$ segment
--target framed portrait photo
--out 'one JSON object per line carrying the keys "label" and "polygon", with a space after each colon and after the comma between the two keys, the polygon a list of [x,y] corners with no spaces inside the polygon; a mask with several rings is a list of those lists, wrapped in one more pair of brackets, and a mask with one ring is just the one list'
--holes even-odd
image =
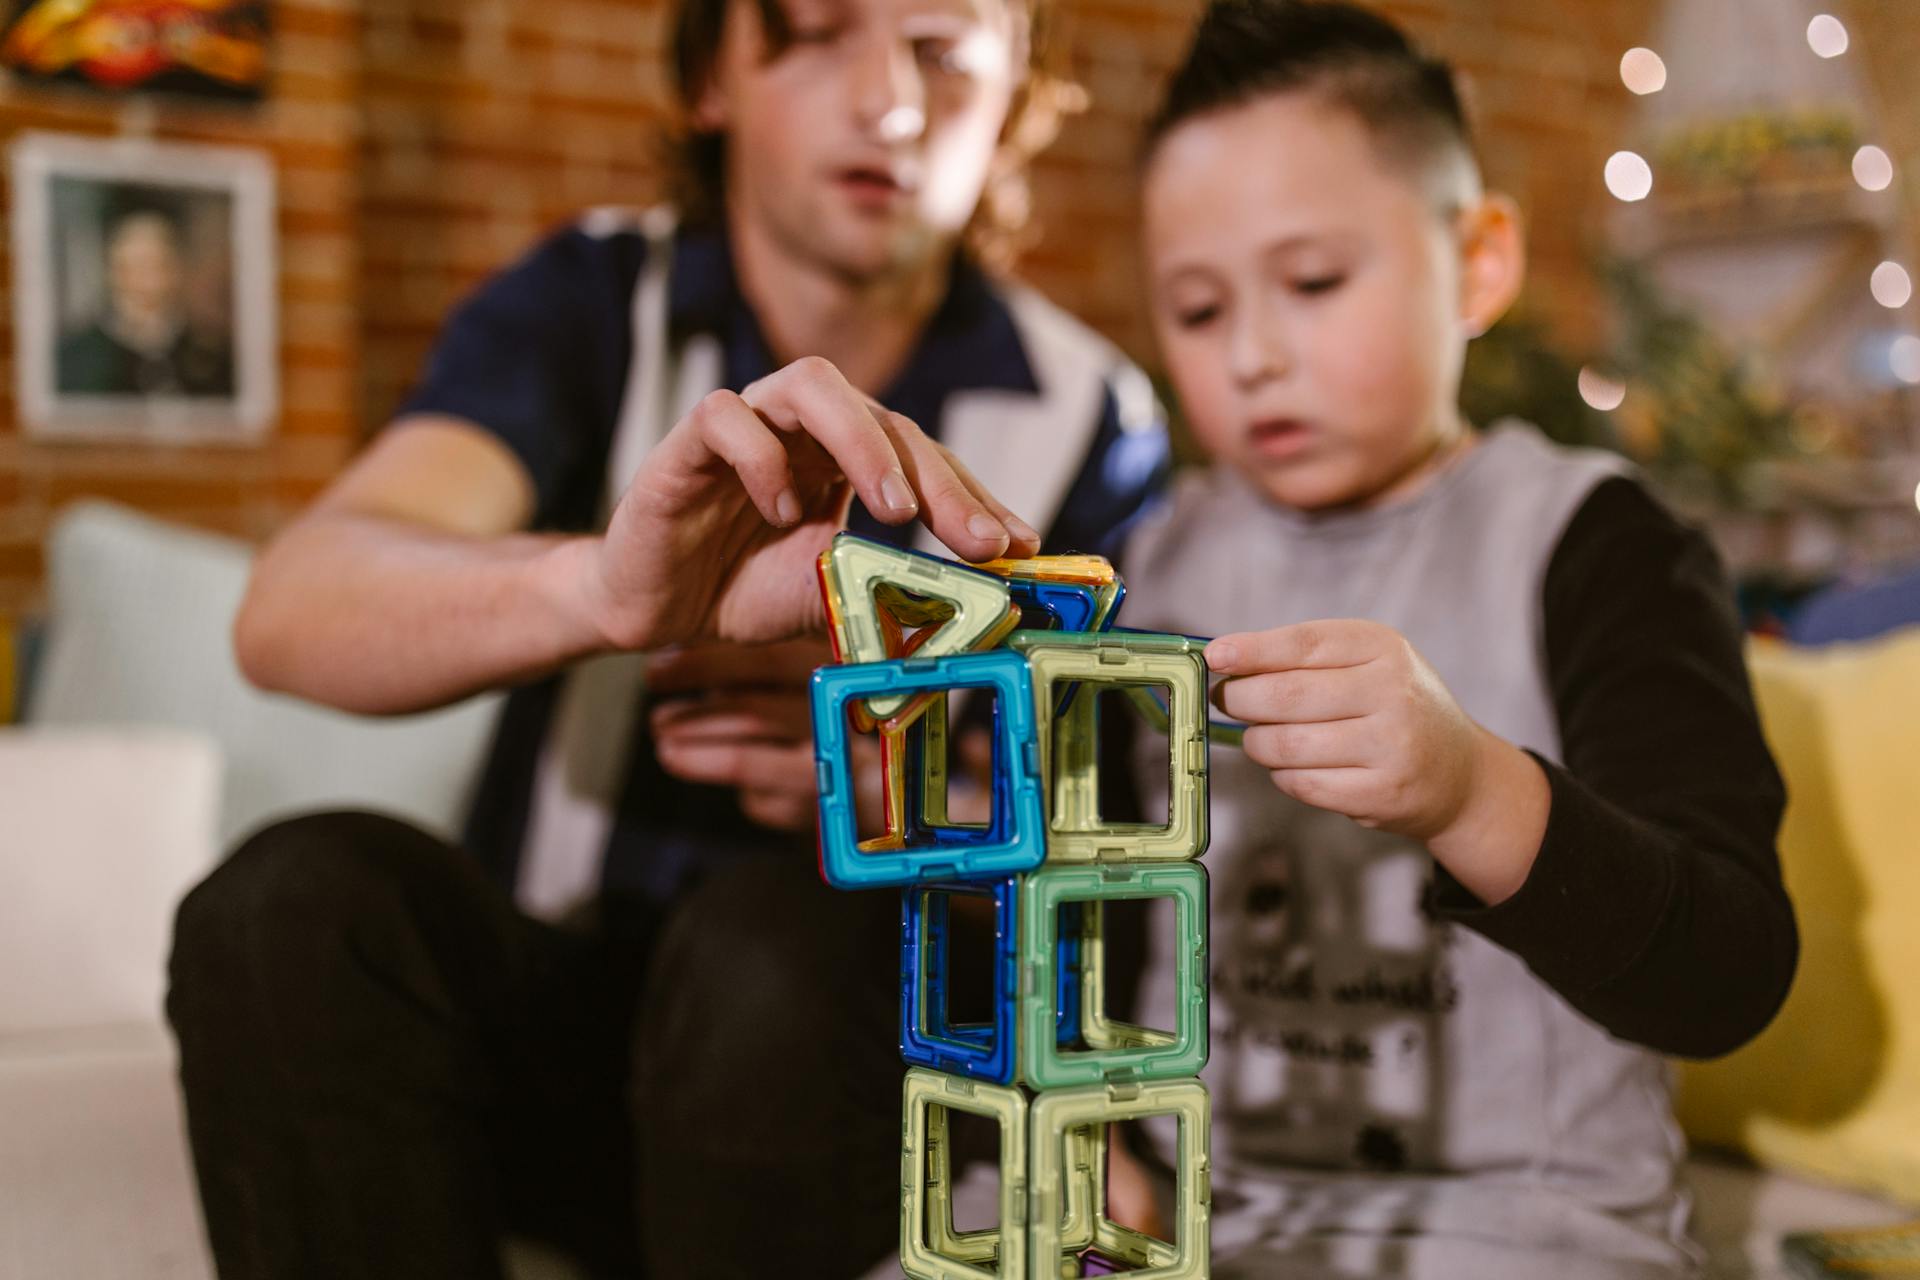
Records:
{"label": "framed portrait photo", "polygon": [[277,413],[277,277],[273,171],[266,155],[247,149],[26,133],[11,148],[16,394],[25,433],[44,439],[240,444],[259,439]]}

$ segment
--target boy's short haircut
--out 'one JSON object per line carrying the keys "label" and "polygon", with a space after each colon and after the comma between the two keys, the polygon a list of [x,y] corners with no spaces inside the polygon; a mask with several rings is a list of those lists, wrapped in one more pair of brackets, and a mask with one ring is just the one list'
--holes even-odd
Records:
{"label": "boy's short haircut", "polygon": [[[1035,237],[1029,224],[1031,200],[1026,168],[1057,136],[1065,117],[1085,108],[1085,94],[1060,68],[1049,38],[1054,0],[1006,0],[1023,21],[1026,70],[1002,133],[1001,157],[994,166],[966,240],[976,257],[992,266],[1006,266]],[[782,0],[678,0],[671,20],[670,70],[683,121],[704,92],[718,56],[728,14],[734,3],[751,3],[761,19],[771,57],[778,57],[791,43],[791,23]],[[725,203],[725,138],[720,134],[693,129],[683,124],[671,134],[666,162],[672,198],[685,223],[716,224]]]}
{"label": "boy's short haircut", "polygon": [[1451,66],[1423,52],[1391,20],[1358,6],[1331,0],[1212,0],[1202,17],[1187,55],[1170,80],[1162,102],[1146,127],[1143,156],[1149,158],[1165,135],[1195,117],[1242,105],[1268,94],[1309,90],[1358,116],[1385,160],[1422,172],[1464,172],[1477,183],[1478,166],[1470,127]]}

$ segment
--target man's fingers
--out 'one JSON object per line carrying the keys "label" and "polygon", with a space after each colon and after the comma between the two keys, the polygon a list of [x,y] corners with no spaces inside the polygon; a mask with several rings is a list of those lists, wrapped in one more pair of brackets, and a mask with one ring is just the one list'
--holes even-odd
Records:
{"label": "man's fingers", "polygon": [[676,740],[683,743],[706,741],[761,741],[783,743],[811,741],[812,728],[810,709],[806,699],[797,695],[742,692],[694,699],[673,699],[656,705],[649,720],[656,741]]}
{"label": "man's fingers", "polygon": [[1379,655],[1384,628],[1375,623],[1353,620],[1330,620],[1295,624],[1258,632],[1247,632],[1218,637],[1208,644],[1205,655],[1210,668],[1218,674],[1232,676],[1306,668],[1335,668],[1361,665]]}
{"label": "man's fingers", "polygon": [[660,765],[668,774],[683,781],[715,785],[813,793],[813,750],[809,744],[779,745],[751,742],[686,742],[671,740],[655,744]]}
{"label": "man's fingers", "polygon": [[888,414],[886,421],[897,450],[908,467],[909,477],[924,500],[922,516],[932,533],[964,559],[977,562],[1010,554],[1019,555],[1028,538],[1038,545],[1030,529],[994,500],[949,452],[928,437],[910,420],[899,414]]}
{"label": "man's fingers", "polygon": [[819,357],[805,357],[746,387],[741,399],[778,431],[805,434],[822,444],[871,513],[886,523],[902,523],[918,513],[919,505],[888,431],[867,400],[854,389],[831,363]]}
{"label": "man's fingers", "polygon": [[1230,718],[1250,724],[1275,723],[1308,723],[1348,719],[1370,713],[1370,687],[1363,667],[1300,668],[1236,677],[1223,681],[1213,693],[1213,703]]}
{"label": "man's fingers", "polygon": [[791,467],[785,445],[741,396],[723,390],[710,393],[697,404],[686,423],[703,449],[725,461],[735,472],[763,518],[780,528],[797,524],[804,514],[793,484]]}
{"label": "man's fingers", "polygon": [[1038,549],[1038,535],[983,489],[978,480],[908,418],[888,411],[852,387],[828,361],[805,358],[746,388],[742,398],[778,431],[803,434],[819,442],[847,478],[869,511],[882,521],[897,524],[920,515],[939,539],[965,559],[977,561],[1004,555],[1031,554]]}
{"label": "man's fingers", "polygon": [[758,645],[717,643],[692,645],[650,656],[646,672],[647,689],[662,697],[721,688],[752,687],[796,689],[803,687],[814,668],[831,662],[831,651],[824,638],[806,637]]}
{"label": "man's fingers", "polygon": [[1024,558],[1039,554],[1042,539],[1040,533],[1012,511],[985,487],[958,456],[944,446],[934,442],[949,465],[974,496],[989,509],[1008,531],[1010,540],[1006,555],[1011,558]]}
{"label": "man's fingers", "polygon": [[781,831],[800,831],[811,827],[816,820],[817,808],[812,798],[789,792],[751,789],[740,792],[739,802],[742,813],[751,821],[763,827]]}
{"label": "man's fingers", "polygon": [[1351,719],[1309,724],[1258,724],[1246,729],[1243,748],[1248,758],[1270,770],[1314,770],[1336,768],[1364,768],[1373,761],[1375,747],[1371,737],[1372,727],[1367,719]]}

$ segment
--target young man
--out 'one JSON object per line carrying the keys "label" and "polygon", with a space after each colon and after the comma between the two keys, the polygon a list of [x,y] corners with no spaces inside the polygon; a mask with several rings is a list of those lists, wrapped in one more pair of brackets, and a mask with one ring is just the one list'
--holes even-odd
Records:
{"label": "young man", "polygon": [[[1047,92],[1028,67],[1032,13],[1013,0],[689,0],[676,27],[676,68],[693,135],[680,218],[594,213],[485,286],[450,320],[418,392],[362,458],[263,554],[235,633],[242,664],[259,683],[356,711],[387,714],[438,705],[487,687],[514,685],[462,851],[374,815],[316,815],[256,835],[182,907],[170,998],[208,1227],[223,1276],[490,1276],[505,1231],[546,1236],[612,1271],[720,1278],[802,1259],[812,1274],[851,1274],[891,1249],[897,1230],[896,910],[883,896],[829,894],[811,872],[811,762],[797,680],[819,649],[740,645],[781,639],[814,586],[810,572],[768,575],[745,592],[732,557],[758,523],[715,517],[678,551],[721,599],[693,599],[714,624],[688,634],[609,623],[604,601],[652,591],[633,574],[630,509],[685,499],[685,473],[650,467],[670,424],[714,419],[709,462],[760,475],[748,419],[712,415],[712,387],[740,389],[759,420],[783,432],[859,406],[852,384],[927,429],[1061,549],[1096,547],[1137,510],[1165,467],[1166,447],[1145,381],[1110,348],[1032,294],[991,283],[960,248],[989,183],[1017,169],[1015,117]],[[906,449],[862,494],[853,527],[898,539],[917,490],[971,482]],[[937,529],[963,555],[1042,541],[1026,524],[977,511],[983,526]],[[633,655],[663,637],[737,642],[681,652],[647,675]],[[760,515],[786,524],[794,493],[773,493]],[[642,692],[695,695],[643,715]]]}

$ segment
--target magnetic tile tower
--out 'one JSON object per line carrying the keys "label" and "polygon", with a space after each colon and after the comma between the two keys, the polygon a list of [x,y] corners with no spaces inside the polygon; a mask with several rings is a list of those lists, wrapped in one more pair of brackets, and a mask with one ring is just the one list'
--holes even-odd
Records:
{"label": "magnetic tile tower", "polygon": [[[901,889],[901,1052],[907,1063],[902,1136],[902,1268],[918,1280],[1041,1280],[1116,1272],[1162,1280],[1205,1278],[1209,1265],[1209,1098],[1197,1076],[1208,1056],[1207,878],[1197,859],[1208,841],[1207,669],[1197,639],[1113,629],[1124,588],[1108,561],[1084,555],[1001,561],[976,568],[842,534],[819,560],[837,663],[814,672],[811,694],[819,784],[821,874],[835,887]],[[1171,902],[1177,938],[1178,1026],[1162,1030],[1131,1025],[1109,1015],[1103,935],[1107,904],[1155,898]],[[1107,695],[1118,695],[1166,735],[1170,804],[1162,822],[1115,823],[1100,814],[1098,718]],[[1178,1126],[1173,1240],[1162,1240],[1110,1220],[1105,1189],[1109,1142],[1115,1123],[1169,1116]],[[953,1216],[952,1111],[985,1116],[999,1127],[998,1225],[960,1231]],[[949,809],[951,696],[992,699],[991,801],[984,821],[961,822]],[[955,961],[950,926],[955,909],[991,913],[994,937],[991,1016],[960,1022],[948,1010]],[[884,777],[885,831],[861,838],[849,740],[877,731]]]}

